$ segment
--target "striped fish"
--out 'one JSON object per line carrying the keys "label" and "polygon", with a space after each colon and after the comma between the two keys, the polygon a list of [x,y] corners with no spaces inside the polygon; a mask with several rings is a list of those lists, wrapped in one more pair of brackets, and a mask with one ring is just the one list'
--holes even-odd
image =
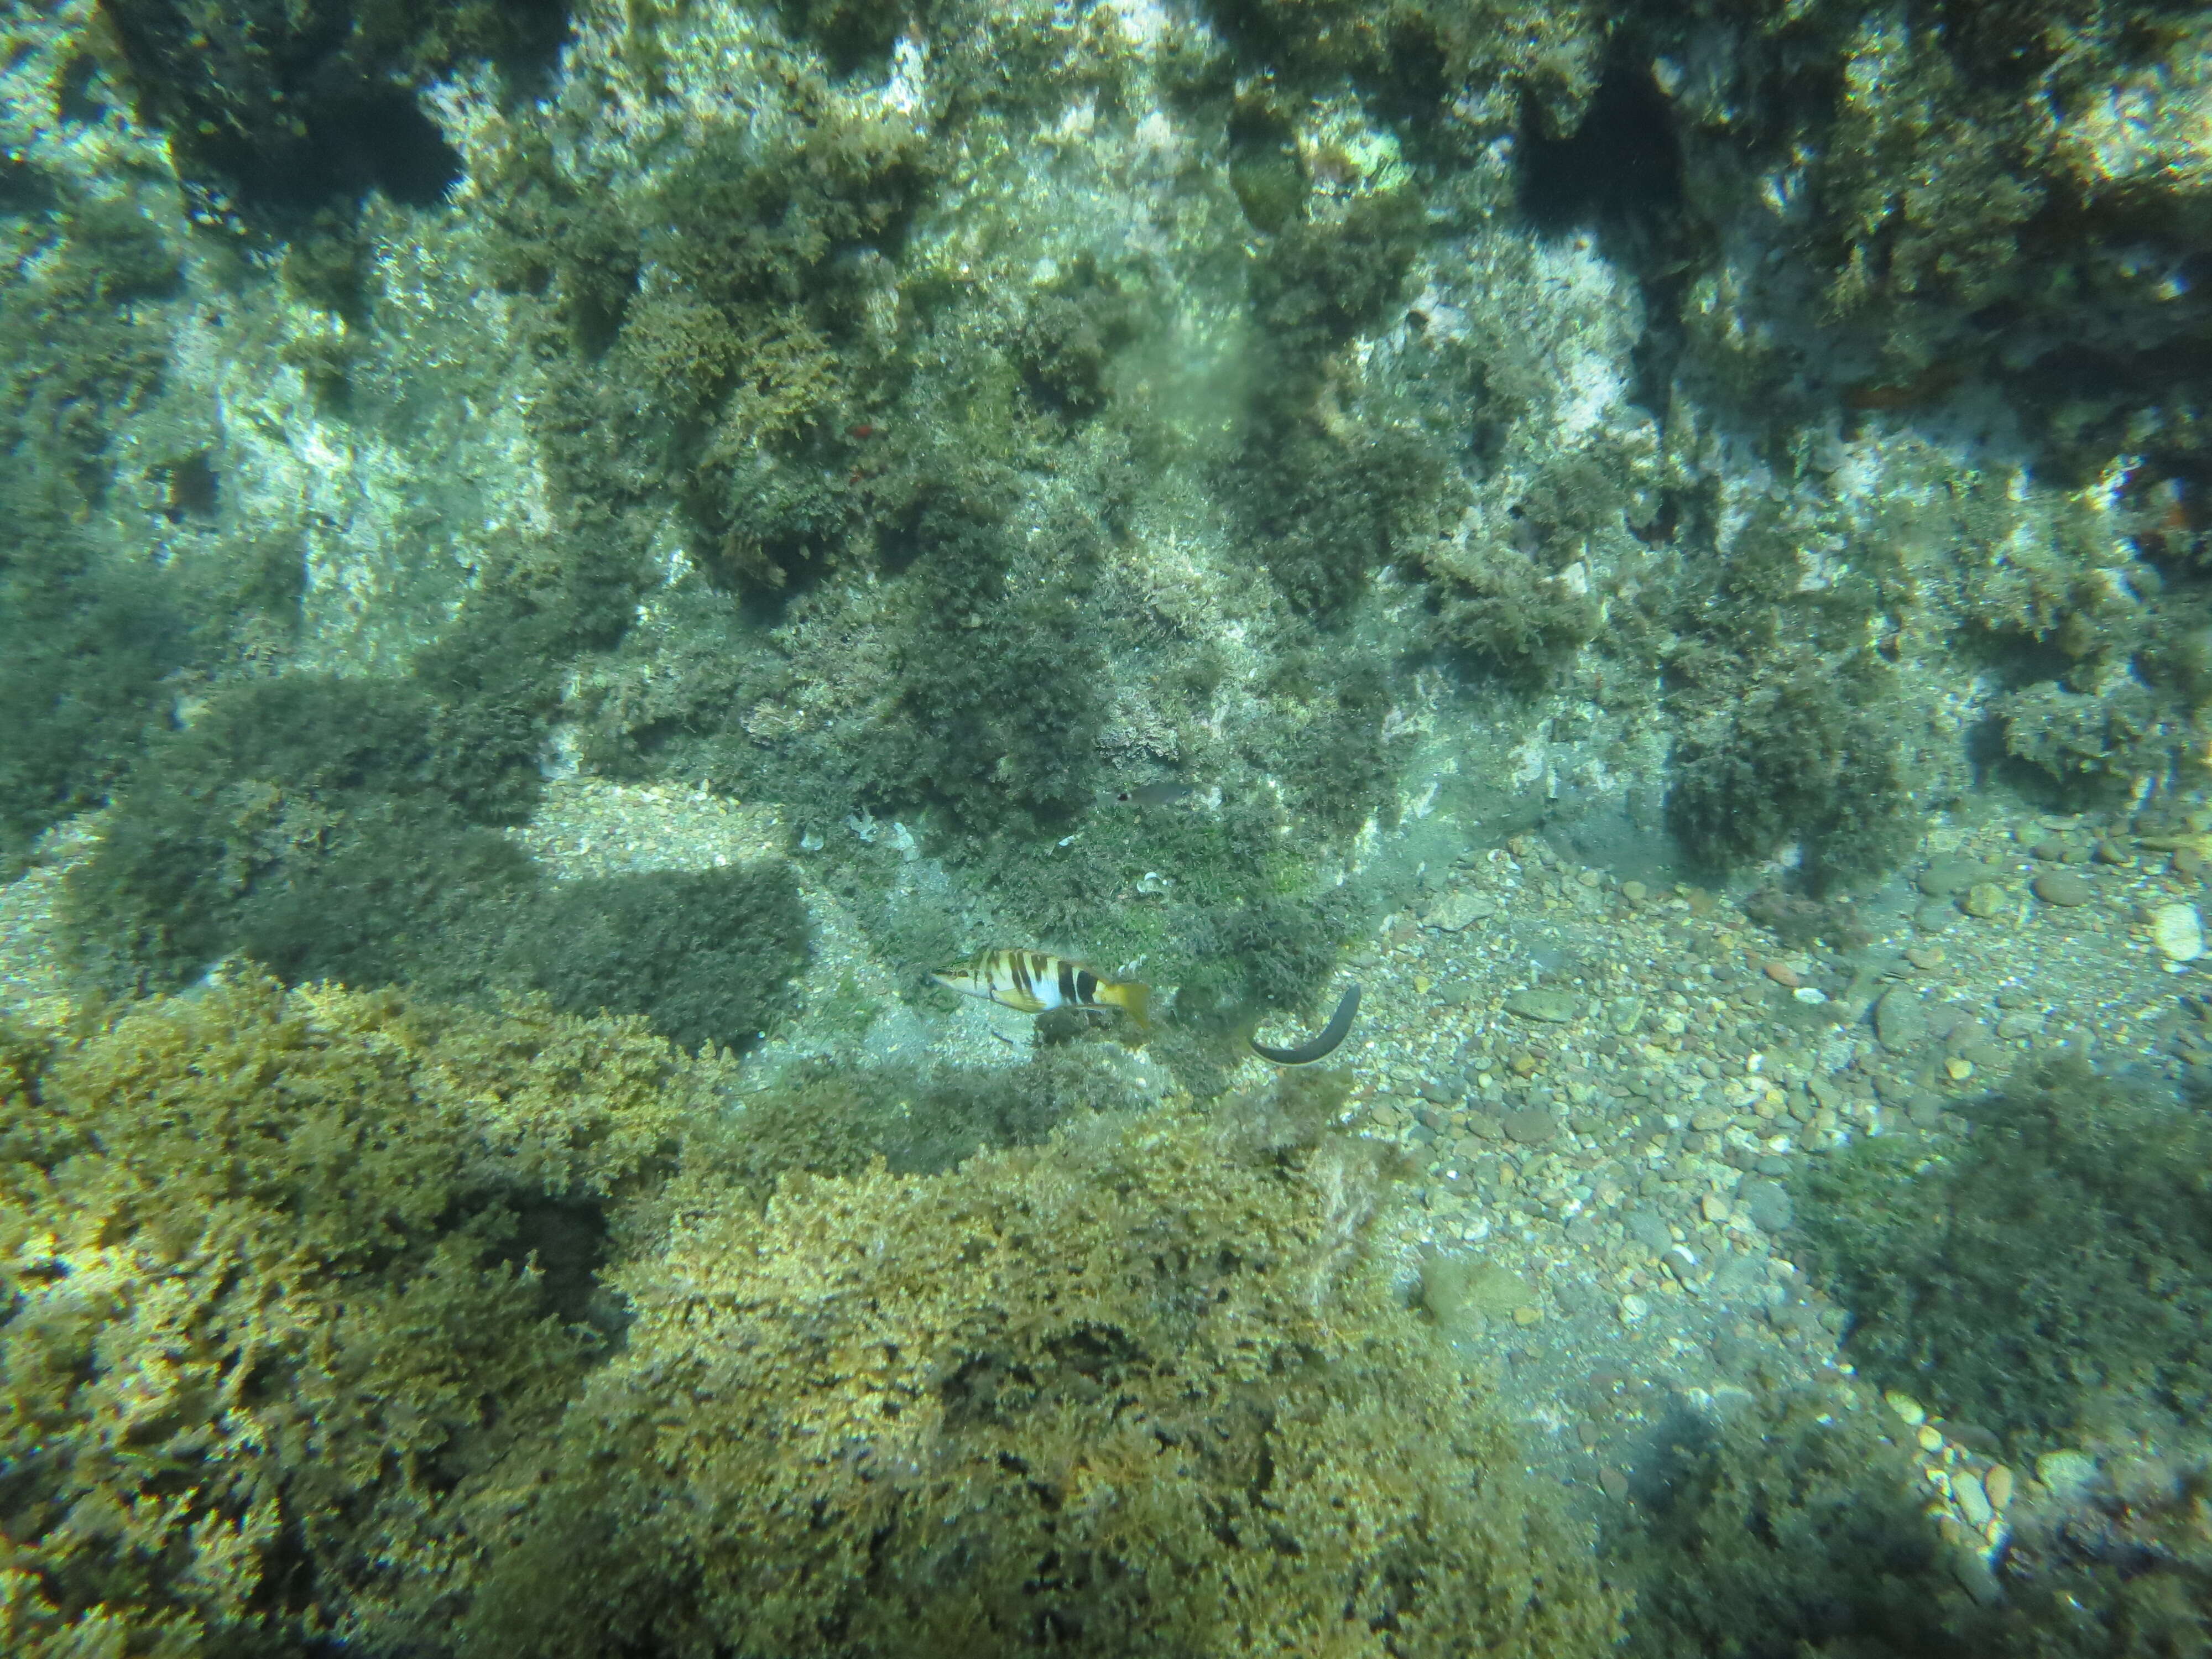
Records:
{"label": "striped fish", "polygon": [[1148,1029],[1150,987],[1139,981],[1108,981],[1082,963],[1043,952],[1004,948],[986,950],[973,961],[933,973],[932,978],[957,991],[1032,1015],[1063,1007],[1121,1008],[1133,1018],[1140,1029]]}

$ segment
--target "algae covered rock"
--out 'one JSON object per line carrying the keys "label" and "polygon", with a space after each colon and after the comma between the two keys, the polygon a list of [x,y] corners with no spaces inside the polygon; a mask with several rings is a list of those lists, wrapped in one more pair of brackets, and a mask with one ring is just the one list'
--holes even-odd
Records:
{"label": "algae covered rock", "polygon": [[991,1651],[1418,1654],[1599,1655],[1613,1638],[1613,1606],[1547,1513],[1521,1486],[1498,1419],[1463,1388],[1364,1257],[1359,1243],[1379,1191],[1371,1153],[1346,1142],[1256,1156],[1249,1140],[1200,1120],[1159,1114],[1065,1133],[1045,1146],[978,1156],[946,1177],[789,1178],[762,1213],[689,1190],[665,1243],[619,1275],[637,1311],[626,1352],[594,1379],[568,1420],[562,1472],[520,1516],[469,1620],[469,1652],[594,1654],[624,1638],[665,1652],[795,1655]]}
{"label": "algae covered rock", "polygon": [[635,1023],[572,1021],[527,1006],[493,1015],[263,981],[226,985],[131,1012],[112,1028],[52,1048],[11,1040],[0,1082],[0,1528],[10,1586],[0,1601],[0,1643],[10,1654],[246,1651],[303,1640],[309,1630],[400,1638],[392,1622],[466,1583],[470,1565],[455,1522],[501,1455],[549,1427],[597,1346],[587,1285],[617,1203],[647,1190],[672,1167],[681,1129],[716,1085]]}

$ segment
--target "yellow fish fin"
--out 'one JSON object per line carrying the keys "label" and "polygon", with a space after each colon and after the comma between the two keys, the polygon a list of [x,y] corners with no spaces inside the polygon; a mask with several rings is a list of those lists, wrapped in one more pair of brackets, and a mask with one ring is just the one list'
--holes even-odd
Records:
{"label": "yellow fish fin", "polygon": [[1099,1002],[1120,1007],[1132,1018],[1141,1030],[1148,1032],[1150,1028],[1149,1012],[1151,988],[1147,984],[1137,981],[1111,982],[1101,981],[1094,994]]}

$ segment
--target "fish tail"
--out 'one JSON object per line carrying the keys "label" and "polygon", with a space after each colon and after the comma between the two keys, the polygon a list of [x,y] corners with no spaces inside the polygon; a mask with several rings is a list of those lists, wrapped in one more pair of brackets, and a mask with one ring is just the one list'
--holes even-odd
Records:
{"label": "fish tail", "polygon": [[1149,1011],[1151,988],[1142,981],[1101,983],[1096,993],[1098,1000],[1120,1007],[1132,1018],[1140,1030],[1148,1032],[1150,1028]]}

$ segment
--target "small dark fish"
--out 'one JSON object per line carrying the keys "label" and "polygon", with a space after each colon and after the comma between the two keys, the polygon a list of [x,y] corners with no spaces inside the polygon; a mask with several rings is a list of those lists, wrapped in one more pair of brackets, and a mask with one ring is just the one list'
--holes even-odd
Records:
{"label": "small dark fish", "polygon": [[1327,1025],[1318,1036],[1294,1048],[1282,1048],[1262,1044],[1255,1037],[1247,1038],[1254,1052],[1262,1059],[1279,1066],[1294,1066],[1313,1064],[1327,1057],[1342,1043],[1354,1022],[1360,998],[1360,987],[1355,983],[1345,993]]}
{"label": "small dark fish", "polygon": [[1162,781],[1145,784],[1117,793],[1116,801],[1150,806],[1160,806],[1172,805],[1187,799],[1194,793],[1193,786],[1182,781]]}

